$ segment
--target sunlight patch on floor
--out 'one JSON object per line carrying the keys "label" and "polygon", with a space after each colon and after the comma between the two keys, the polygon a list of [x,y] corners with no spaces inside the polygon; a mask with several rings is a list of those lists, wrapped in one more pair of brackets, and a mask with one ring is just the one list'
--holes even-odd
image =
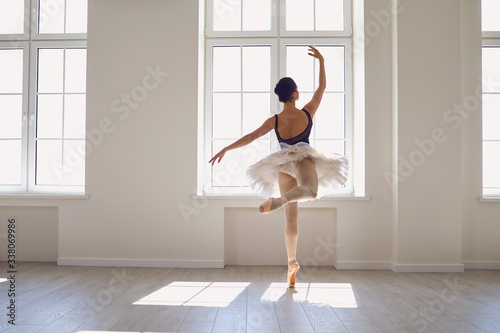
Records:
{"label": "sunlight patch on floor", "polygon": [[272,283],[261,298],[261,301],[278,302],[282,300],[305,301],[315,304],[322,304],[337,308],[357,308],[357,304],[352,287],[351,283],[297,283],[294,289],[288,289],[287,283]]}
{"label": "sunlight patch on floor", "polygon": [[79,331],[76,333],[176,333],[174,332],[159,332],[155,331],[155,332],[133,331],[135,332],[127,331],[89,331],[85,330],[87,331]]}
{"label": "sunlight patch on floor", "polygon": [[[226,307],[236,299],[250,284],[250,282],[202,282],[176,281],[144,297],[133,303],[135,305],[191,306],[214,307]],[[357,308],[357,304],[352,287],[351,283],[297,283],[294,288],[288,288],[287,283],[271,283],[264,292],[261,298],[261,302],[280,302],[284,301],[301,302],[307,302],[314,304],[327,305],[336,308]]]}
{"label": "sunlight patch on floor", "polygon": [[247,282],[200,282],[176,281],[152,293],[133,303],[135,305],[161,305],[184,306],[226,307],[238,297],[238,295],[251,283]]}

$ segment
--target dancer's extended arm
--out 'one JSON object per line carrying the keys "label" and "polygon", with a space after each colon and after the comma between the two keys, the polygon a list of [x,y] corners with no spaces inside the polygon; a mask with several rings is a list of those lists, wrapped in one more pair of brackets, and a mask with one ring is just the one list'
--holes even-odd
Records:
{"label": "dancer's extended arm", "polygon": [[320,52],[314,47],[310,46],[308,54],[315,58],[319,60],[320,69],[319,70],[319,84],[310,102],[303,107],[313,116],[317,110],[321,101],[323,94],[326,88],[326,76],[325,72],[324,59]]}
{"label": "dancer's extended arm", "polygon": [[239,148],[249,144],[258,138],[266,134],[274,128],[275,121],[274,117],[270,117],[256,130],[244,136],[230,145],[224,148],[209,161],[213,166],[216,161],[219,163],[227,151]]}

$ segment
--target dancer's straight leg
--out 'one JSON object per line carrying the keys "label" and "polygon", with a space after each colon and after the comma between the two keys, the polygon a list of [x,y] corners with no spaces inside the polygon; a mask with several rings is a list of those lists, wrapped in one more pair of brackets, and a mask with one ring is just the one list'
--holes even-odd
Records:
{"label": "dancer's straight leg", "polygon": [[[289,287],[295,287],[296,275],[300,267],[296,260],[297,242],[299,234],[298,229],[298,202],[292,202],[285,206],[286,221],[285,228],[285,241],[288,260],[287,282]],[[298,186],[297,180],[291,176],[283,173],[279,173],[279,179],[280,191],[282,196]]]}
{"label": "dancer's straight leg", "polygon": [[[285,206],[286,221],[285,228],[285,235],[286,249],[289,263],[293,258],[293,261],[296,257],[296,254],[298,234],[298,206],[296,201]],[[297,180],[293,177],[287,174],[280,172],[278,177],[279,181],[280,191],[282,195],[290,191],[290,190],[298,185]]]}

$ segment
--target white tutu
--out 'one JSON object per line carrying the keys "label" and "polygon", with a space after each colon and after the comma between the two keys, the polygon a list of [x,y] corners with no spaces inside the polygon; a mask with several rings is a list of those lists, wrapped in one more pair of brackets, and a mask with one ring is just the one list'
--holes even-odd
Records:
{"label": "white tutu", "polygon": [[250,166],[247,170],[247,174],[251,188],[260,195],[266,198],[281,196],[279,189],[278,178],[278,172],[283,172],[297,178],[294,170],[295,162],[308,158],[312,159],[315,163],[318,176],[318,194],[317,198],[329,193],[334,189],[345,186],[347,178],[349,166],[348,160],[345,156],[337,154],[325,154],[312,147],[306,143],[300,142],[294,145],[288,145],[281,142],[282,150],[273,153],[256,163]]}

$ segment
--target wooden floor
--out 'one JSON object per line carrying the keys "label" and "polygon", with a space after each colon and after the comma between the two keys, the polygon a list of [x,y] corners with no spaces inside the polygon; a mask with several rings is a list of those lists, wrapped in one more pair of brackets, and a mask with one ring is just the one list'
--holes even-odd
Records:
{"label": "wooden floor", "polygon": [[[223,269],[116,268],[100,267],[61,267],[51,263],[17,263],[14,283],[9,283],[6,263],[0,263],[0,321],[0,332],[40,332],[53,333],[76,332],[229,332],[284,332],[365,332],[369,333],[386,332],[402,333],[407,332],[452,333],[500,332],[500,271],[484,270],[453,274],[399,274],[389,271],[336,270],[330,267],[302,267],[298,274],[297,289],[286,289],[286,266],[229,266]],[[10,287],[15,287],[15,326],[8,323],[9,305],[12,298],[8,296]]]}

